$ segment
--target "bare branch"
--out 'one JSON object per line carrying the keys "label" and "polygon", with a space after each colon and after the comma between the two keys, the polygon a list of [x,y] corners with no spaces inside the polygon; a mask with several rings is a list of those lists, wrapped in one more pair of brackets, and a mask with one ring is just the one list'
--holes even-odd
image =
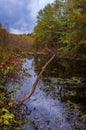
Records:
{"label": "bare branch", "polygon": [[22,99],[16,104],[19,105],[20,105],[25,101],[31,97],[35,90],[38,82],[42,74],[45,70],[49,63],[54,59],[55,55],[53,55],[45,64],[42,68],[34,83],[32,89],[30,93],[28,93],[28,95]]}

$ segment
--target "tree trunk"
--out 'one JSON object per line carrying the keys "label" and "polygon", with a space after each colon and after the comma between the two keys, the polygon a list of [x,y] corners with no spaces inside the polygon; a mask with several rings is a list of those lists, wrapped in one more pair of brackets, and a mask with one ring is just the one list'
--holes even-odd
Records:
{"label": "tree trunk", "polygon": [[30,93],[27,94],[29,95],[27,95],[16,104],[16,105],[20,105],[25,101],[31,97],[35,90],[38,82],[42,74],[45,70],[49,63],[54,59],[55,55],[53,55],[45,64],[42,68],[34,83],[32,89]]}

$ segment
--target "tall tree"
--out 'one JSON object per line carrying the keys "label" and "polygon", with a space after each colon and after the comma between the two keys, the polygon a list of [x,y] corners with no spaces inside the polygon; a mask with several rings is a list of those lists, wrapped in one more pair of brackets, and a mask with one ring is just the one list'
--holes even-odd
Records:
{"label": "tall tree", "polygon": [[9,35],[7,31],[3,28],[1,24],[0,25],[0,57],[4,57],[4,53],[8,48],[9,40],[8,42],[9,36]]}
{"label": "tall tree", "polygon": [[69,45],[71,50],[71,46],[74,50],[74,47],[77,51],[81,51],[82,52],[84,47],[85,49],[86,47],[86,0],[66,0],[66,14],[67,30],[65,40],[65,41],[68,45],[68,47]]}
{"label": "tall tree", "polygon": [[62,8],[61,2],[57,1],[54,1],[56,2],[52,4],[48,4],[44,9],[39,11],[37,19],[37,26],[34,28],[35,44],[36,45],[42,46],[47,45],[49,48],[59,46],[60,41],[61,43],[62,28],[63,18],[61,12],[61,6]]}
{"label": "tall tree", "polygon": [[[43,47],[46,46],[51,49],[52,48],[58,48],[63,47],[64,51],[68,53],[69,53],[69,50],[73,55],[74,53],[74,52],[79,54],[79,52],[85,54],[86,44],[86,0],[54,0],[56,1],[52,4],[48,4],[44,9],[39,11],[37,19],[37,24],[35,28],[34,29],[34,34],[35,44],[36,46],[41,48],[43,45]],[[65,49],[64,47],[65,45]]]}

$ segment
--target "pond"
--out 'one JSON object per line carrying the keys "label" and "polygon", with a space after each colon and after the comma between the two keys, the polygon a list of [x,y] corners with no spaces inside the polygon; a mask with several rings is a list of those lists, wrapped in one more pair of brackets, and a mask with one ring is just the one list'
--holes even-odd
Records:
{"label": "pond", "polygon": [[[86,115],[86,61],[79,61],[64,59],[59,59],[55,57],[55,59],[50,63],[41,77],[39,81],[35,91],[31,98],[24,102],[30,111],[30,114],[26,116],[28,116],[28,120],[30,120],[33,122],[34,126],[30,124],[27,123],[23,125],[23,130],[85,130],[86,126],[85,127],[86,121],[85,123]],[[19,85],[19,90],[18,90],[11,96],[14,96],[16,102],[20,100],[24,97],[30,92],[33,85],[42,67],[46,62],[49,58],[45,56],[38,56],[37,54],[37,56],[26,58],[23,63],[23,68],[28,70],[26,71],[32,76],[28,77],[27,75],[21,80],[21,84],[14,84],[15,87]],[[9,90],[12,84],[10,82],[9,86]]]}

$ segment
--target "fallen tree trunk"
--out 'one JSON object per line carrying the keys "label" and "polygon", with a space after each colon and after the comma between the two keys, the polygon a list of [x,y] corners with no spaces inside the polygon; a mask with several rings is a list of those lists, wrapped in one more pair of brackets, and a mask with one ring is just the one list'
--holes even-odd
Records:
{"label": "fallen tree trunk", "polygon": [[28,95],[19,101],[16,105],[20,105],[25,101],[31,97],[35,90],[38,82],[42,74],[45,70],[49,63],[54,59],[55,55],[53,55],[45,64],[42,68],[34,83],[31,91]]}

